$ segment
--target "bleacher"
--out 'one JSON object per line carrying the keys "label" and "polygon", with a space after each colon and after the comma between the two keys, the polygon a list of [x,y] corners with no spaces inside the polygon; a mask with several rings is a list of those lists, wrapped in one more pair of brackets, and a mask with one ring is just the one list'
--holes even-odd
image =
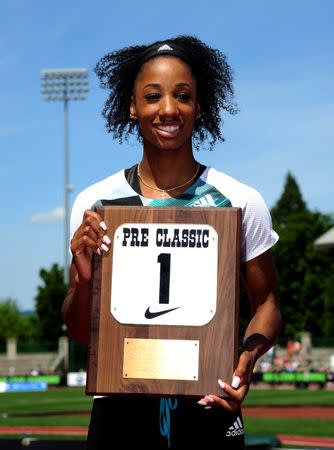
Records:
{"label": "bleacher", "polygon": [[0,354],[0,376],[5,376],[28,375],[40,373],[53,373],[60,370],[67,372],[68,356],[68,337],[61,337],[58,342],[58,347],[53,351],[44,351],[41,349],[38,351],[31,351],[31,347],[28,351],[20,352],[15,339],[8,340],[7,345],[6,352]]}

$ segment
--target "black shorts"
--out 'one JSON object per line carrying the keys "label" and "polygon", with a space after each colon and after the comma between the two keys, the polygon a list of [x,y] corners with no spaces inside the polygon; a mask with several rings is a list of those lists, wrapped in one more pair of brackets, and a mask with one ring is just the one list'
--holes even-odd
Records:
{"label": "black shorts", "polygon": [[197,403],[195,399],[185,398],[178,398],[176,408],[171,410],[176,404],[175,399],[163,399],[159,397],[140,395],[131,395],[127,396],[113,396],[94,399],[87,441],[87,450],[98,450],[121,449],[133,447],[159,450],[196,448],[200,445],[204,448],[238,450],[244,450],[245,446],[244,439],[244,431],[241,413],[232,414],[221,408],[206,409]]}

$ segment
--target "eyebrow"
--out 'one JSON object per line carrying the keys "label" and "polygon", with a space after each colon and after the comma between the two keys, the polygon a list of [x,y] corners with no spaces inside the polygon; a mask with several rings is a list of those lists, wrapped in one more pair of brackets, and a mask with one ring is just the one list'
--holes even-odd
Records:
{"label": "eyebrow", "polygon": [[[149,83],[143,87],[145,88],[152,87],[156,88],[160,88],[162,86],[158,83]],[[192,84],[185,82],[181,82],[183,83],[177,83],[176,85],[177,87],[181,87],[185,86],[190,87],[191,85]]]}

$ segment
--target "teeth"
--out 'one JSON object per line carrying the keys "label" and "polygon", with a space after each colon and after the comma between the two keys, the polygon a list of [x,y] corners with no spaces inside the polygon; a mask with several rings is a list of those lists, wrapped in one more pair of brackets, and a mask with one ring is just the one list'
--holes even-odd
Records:
{"label": "teeth", "polygon": [[179,126],[175,125],[177,126],[160,126],[162,125],[158,126],[158,130],[159,129],[166,132],[171,133],[172,133],[178,130],[179,128]]}

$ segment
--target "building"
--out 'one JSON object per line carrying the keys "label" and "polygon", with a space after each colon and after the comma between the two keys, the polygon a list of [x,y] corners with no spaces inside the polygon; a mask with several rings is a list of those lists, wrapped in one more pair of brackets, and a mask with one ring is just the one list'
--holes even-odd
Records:
{"label": "building", "polygon": [[315,248],[320,250],[325,249],[333,249],[334,251],[334,226],[321,236],[314,242]]}

